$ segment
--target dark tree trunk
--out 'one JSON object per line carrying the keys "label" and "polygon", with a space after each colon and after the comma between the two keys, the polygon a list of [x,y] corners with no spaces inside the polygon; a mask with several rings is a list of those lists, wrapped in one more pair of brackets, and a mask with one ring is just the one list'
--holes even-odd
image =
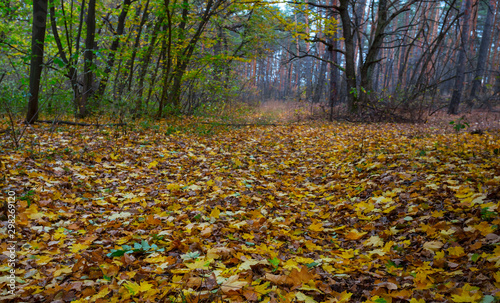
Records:
{"label": "dark tree trunk", "polygon": [[[314,91],[313,99],[312,101],[313,103],[317,103],[320,101],[324,88],[326,71],[327,67],[327,62],[325,61],[321,61],[319,71],[318,79],[317,83],[316,88]],[[324,59],[328,61],[329,53],[325,51],[324,55]]]}
{"label": "dark tree trunk", "polygon": [[340,0],[339,13],[342,21],[342,25],[343,35],[345,46],[345,71],[346,85],[347,83],[346,90],[348,107],[348,111],[352,113],[358,111],[358,96],[356,84],[355,59],[354,38],[351,25],[351,17],[349,13],[349,0]]}
{"label": "dark tree trunk", "polygon": [[336,104],[338,97],[338,86],[339,72],[338,67],[333,64],[338,64],[338,53],[333,49],[337,49],[338,47],[337,33],[335,33],[334,39],[331,39],[332,48],[328,50],[330,54],[330,60],[334,63],[330,63],[330,91],[329,95],[330,111],[330,121],[333,121],[333,109]]}
{"label": "dark tree trunk", "polygon": [[472,0],[465,0],[462,4],[462,10],[461,10],[464,14],[462,18],[461,35],[461,42],[459,45],[458,58],[456,64],[456,74],[455,83],[451,100],[449,106],[448,110],[448,114],[457,115],[459,106],[461,100],[464,83],[465,70],[466,60],[466,49],[468,46],[468,42],[470,34],[469,29],[469,25],[471,10],[471,4]]}
{"label": "dark tree trunk", "polygon": [[142,16],[141,21],[138,28],[137,29],[137,33],[131,58],[129,60],[126,65],[126,67],[128,74],[127,80],[128,82],[128,91],[132,90],[131,89],[133,76],[134,64],[136,55],[139,48],[140,40],[142,32],[144,25],[147,20],[149,13],[148,9],[149,7],[149,0],[147,0]]}
{"label": "dark tree trunk", "polygon": [[47,14],[47,0],[35,0],[33,3],[33,13],[31,51],[30,76],[29,92],[30,92],[28,104],[28,109],[26,118],[26,122],[32,124],[38,119],[38,114],[39,110],[38,105],[40,83],[40,79],[43,66],[44,45]]}
{"label": "dark tree trunk", "polygon": [[86,48],[84,54],[84,79],[83,92],[78,108],[78,112],[77,116],[80,118],[86,117],[88,113],[87,105],[89,101],[93,94],[93,90],[92,86],[93,82],[93,72],[92,70],[94,53],[93,53],[95,34],[95,14],[96,0],[89,0],[89,4],[86,21],[87,29],[87,33],[85,43]]}
{"label": "dark tree trunk", "polygon": [[494,5],[494,0],[490,0],[490,3],[486,3],[487,7],[487,14],[483,30],[480,47],[478,52],[477,65],[475,77],[473,81],[472,86],[470,98],[473,99],[475,98],[477,93],[481,86],[482,78],[483,77],[487,60],[488,51],[491,46],[491,36],[492,32],[491,30],[494,13],[493,9]]}

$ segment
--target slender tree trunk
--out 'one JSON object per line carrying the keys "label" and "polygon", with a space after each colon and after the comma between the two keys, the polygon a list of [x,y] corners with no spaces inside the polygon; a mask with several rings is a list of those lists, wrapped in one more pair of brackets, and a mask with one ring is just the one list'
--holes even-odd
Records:
{"label": "slender tree trunk", "polygon": [[44,47],[47,13],[47,0],[35,0],[33,3],[32,37],[31,46],[31,53],[30,74],[29,81],[30,79],[29,90],[30,94],[28,104],[28,109],[26,118],[26,122],[31,124],[35,123],[38,118],[39,109],[38,106],[40,83],[40,79],[43,66]]}
{"label": "slender tree trunk", "polygon": [[342,21],[342,25],[343,35],[345,47],[345,72],[344,72],[347,84],[346,88],[346,92],[348,100],[348,111],[352,113],[356,112],[358,109],[358,94],[356,84],[355,58],[354,39],[351,27],[351,17],[349,13],[349,0],[340,0],[339,13]]}
{"label": "slender tree trunk", "polygon": [[491,36],[492,32],[491,30],[494,13],[493,9],[494,5],[494,0],[490,0],[490,3],[486,3],[487,7],[487,14],[483,30],[480,47],[478,53],[476,72],[472,85],[471,93],[470,98],[473,99],[475,98],[478,90],[480,89],[482,80],[484,73],[487,60],[488,51],[491,46]]}
{"label": "slender tree trunk", "polygon": [[113,33],[114,38],[111,46],[109,50],[108,61],[107,59],[106,66],[104,72],[103,78],[100,80],[98,89],[95,98],[98,102],[100,98],[104,95],[111,71],[114,65],[115,60],[116,52],[119,46],[119,42],[120,36],[124,34],[125,20],[127,15],[131,4],[131,0],[124,0],[122,10],[119,16],[118,21],[117,29],[115,33]]}
{"label": "slender tree trunk", "polygon": [[135,58],[137,54],[137,50],[139,49],[140,40],[142,32],[142,30],[149,14],[148,7],[149,9],[149,0],[147,0],[142,16],[141,21],[137,29],[137,33],[135,41],[131,58],[128,61],[126,65],[126,69],[128,73],[127,79],[128,83],[128,84],[127,88],[129,92],[131,89],[132,83]]}
{"label": "slender tree trunk", "polygon": [[[325,61],[321,61],[319,70],[319,74],[317,78],[317,82],[316,89],[315,89],[312,102],[314,103],[318,103],[320,101],[324,88],[326,71],[327,67],[327,62]],[[329,60],[329,56],[328,52],[324,52],[323,56],[325,60]]]}
{"label": "slender tree trunk", "polygon": [[89,101],[93,94],[93,70],[92,72],[94,52],[93,54],[95,34],[95,14],[96,0],[89,0],[87,16],[86,21],[87,29],[87,33],[85,43],[86,48],[84,54],[84,78],[83,93],[79,104],[77,117],[82,118],[86,117],[88,113],[87,105]]}
{"label": "slender tree trunk", "polygon": [[332,48],[328,50],[330,54],[330,60],[334,63],[330,63],[330,91],[329,95],[330,115],[330,121],[333,121],[333,110],[338,98],[338,84],[339,74],[338,67],[333,64],[339,64],[338,56],[337,52],[333,49],[337,49],[338,47],[337,33],[335,33],[333,39],[331,39]]}
{"label": "slender tree trunk", "polygon": [[[51,0],[49,5],[51,26],[52,31],[56,44],[58,48],[58,53],[66,67],[68,73],[66,75],[70,81],[73,92],[75,102],[80,98],[80,93],[78,88],[77,75],[77,70],[73,64],[71,55],[69,61],[67,55],[63,47],[58,31],[55,15],[55,5],[54,0]],[[71,44],[68,44],[69,55],[71,53]]]}
{"label": "slender tree trunk", "polygon": [[466,47],[467,49],[470,34],[469,29],[469,25],[471,10],[471,4],[472,0],[464,0],[462,4],[462,8],[461,10],[464,14],[462,21],[461,32],[461,42],[459,45],[458,59],[457,59],[455,83],[451,100],[449,106],[448,110],[448,114],[456,115],[458,112],[458,110],[461,99],[464,83],[465,70],[466,60]]}
{"label": "slender tree trunk", "polygon": [[148,67],[148,65],[151,59],[152,54],[163,20],[163,17],[157,23],[153,29],[153,33],[152,34],[150,43],[147,48],[145,56],[141,60],[141,64],[139,69],[138,82],[138,89],[136,103],[134,111],[136,114],[140,114],[142,109],[144,85],[144,81]]}

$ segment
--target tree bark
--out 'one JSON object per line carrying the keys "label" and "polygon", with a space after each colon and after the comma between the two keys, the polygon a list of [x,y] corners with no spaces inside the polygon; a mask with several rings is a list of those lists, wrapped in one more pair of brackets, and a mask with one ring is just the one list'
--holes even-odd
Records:
{"label": "tree bark", "polygon": [[453,115],[457,115],[459,106],[461,100],[464,83],[465,70],[466,60],[466,48],[468,47],[468,43],[470,34],[469,29],[469,25],[471,10],[471,4],[472,0],[464,0],[462,4],[462,9],[460,10],[464,13],[462,21],[463,21],[461,28],[461,42],[459,46],[459,50],[456,64],[456,74],[455,83],[451,100],[448,109],[448,114]]}
{"label": "tree bark", "polygon": [[487,60],[488,51],[491,46],[491,36],[492,32],[491,30],[494,13],[493,9],[494,5],[494,0],[490,0],[490,3],[486,3],[487,7],[487,14],[483,30],[479,51],[478,50],[476,73],[472,85],[470,99],[474,99],[477,93],[481,86],[482,80],[484,73]]}
{"label": "tree bark", "polygon": [[347,84],[346,90],[347,96],[348,111],[352,113],[356,112],[358,109],[358,93],[356,85],[355,59],[354,36],[352,31],[351,22],[351,17],[349,13],[349,0],[340,0],[340,4],[338,10],[342,21],[342,25],[343,35],[345,47],[345,72],[344,72]]}
{"label": "tree bark", "polygon": [[85,45],[86,48],[84,54],[84,78],[83,93],[79,103],[77,117],[82,118],[86,117],[88,113],[87,105],[89,101],[93,94],[93,90],[92,86],[93,82],[93,61],[94,53],[93,53],[95,34],[95,14],[96,0],[89,0],[87,16],[86,20],[87,30]]}
{"label": "tree bark", "polygon": [[30,92],[28,104],[28,109],[26,118],[26,122],[30,124],[35,123],[38,118],[39,111],[38,102],[39,98],[40,80],[43,65],[44,45],[47,14],[47,0],[35,0],[33,3],[32,39],[31,44],[31,55],[29,85],[29,92]]}

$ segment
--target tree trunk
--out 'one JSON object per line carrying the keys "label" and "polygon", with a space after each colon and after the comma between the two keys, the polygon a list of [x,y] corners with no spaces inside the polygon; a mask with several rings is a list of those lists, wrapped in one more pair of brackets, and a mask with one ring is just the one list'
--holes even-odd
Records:
{"label": "tree trunk", "polygon": [[144,85],[144,81],[146,74],[148,65],[151,59],[153,49],[154,49],[161,25],[163,21],[162,17],[157,23],[153,29],[152,35],[151,37],[151,41],[147,48],[145,56],[141,60],[141,64],[139,69],[138,82],[138,90],[135,108],[133,112],[137,114],[135,115],[140,115],[142,109]]}
{"label": "tree trunk", "polygon": [[356,85],[355,58],[354,39],[351,27],[351,18],[348,7],[350,0],[340,0],[339,13],[342,21],[342,25],[343,35],[345,47],[345,76],[347,85],[346,90],[348,101],[348,111],[352,113],[356,112],[358,109],[358,93]]}
{"label": "tree trunk", "polygon": [[137,50],[139,49],[140,40],[142,32],[144,25],[147,20],[149,13],[148,9],[149,7],[149,0],[147,0],[141,20],[139,25],[137,29],[137,33],[135,41],[131,58],[127,61],[126,67],[128,74],[127,80],[128,84],[127,88],[129,92],[131,89],[132,83],[135,58],[137,54]]}
{"label": "tree trunk", "polygon": [[89,101],[93,94],[93,70],[92,72],[93,65],[93,61],[94,53],[93,53],[95,34],[95,14],[96,0],[89,0],[87,16],[86,21],[87,29],[87,33],[85,43],[86,48],[84,54],[84,79],[83,92],[78,108],[78,112],[77,117],[82,118],[86,117],[88,114],[87,105]]}
{"label": "tree trunk", "polygon": [[[65,76],[70,80],[71,86],[73,91],[74,101],[78,100],[80,97],[80,93],[78,87],[77,74],[78,76],[77,70],[73,64],[73,60],[70,55],[69,61],[67,55],[63,47],[58,31],[55,15],[55,5],[54,0],[50,0],[50,13],[51,27],[55,42],[58,48],[58,53],[66,68],[68,72]],[[69,54],[71,54],[71,45],[68,45]]]}
{"label": "tree trunk", "polygon": [[44,45],[47,14],[47,0],[38,0],[33,2],[33,16],[32,27],[31,56],[29,86],[29,92],[30,92],[28,104],[28,109],[26,118],[26,122],[32,124],[38,119],[38,104],[40,83],[40,79],[43,66]]}
{"label": "tree trunk", "polygon": [[106,66],[104,72],[103,78],[100,80],[98,89],[95,98],[98,101],[104,95],[111,71],[113,67],[115,59],[115,55],[117,50],[119,46],[119,39],[121,35],[123,35],[125,24],[125,20],[132,0],[124,0],[122,10],[119,16],[118,21],[117,29],[115,33],[113,33],[114,38],[111,46],[109,50],[108,61],[107,59]]}
{"label": "tree trunk", "polygon": [[[326,61],[321,61],[320,65],[319,72],[316,88],[314,91],[313,99],[312,101],[313,103],[317,103],[320,101],[324,88],[327,63]],[[328,52],[324,52],[323,58],[327,61],[329,56]]]}
{"label": "tree trunk", "polygon": [[455,83],[451,100],[449,106],[448,110],[448,114],[452,115],[457,115],[462,94],[464,83],[465,70],[466,60],[466,53],[465,51],[467,47],[470,34],[469,29],[469,25],[471,10],[471,0],[464,0],[462,4],[462,8],[461,10],[464,14],[462,18],[461,35],[461,42],[459,45],[459,49],[458,56],[456,64],[456,76]]}
{"label": "tree trunk", "polygon": [[485,67],[487,60],[488,51],[491,46],[491,30],[494,13],[493,9],[494,5],[494,0],[490,0],[490,3],[486,3],[487,7],[487,14],[483,30],[480,47],[478,53],[476,73],[473,81],[472,86],[470,98],[473,99],[475,98],[478,90],[480,89],[483,75],[484,75]]}
{"label": "tree trunk", "polygon": [[333,121],[333,110],[335,105],[338,98],[338,85],[339,73],[338,68],[334,64],[338,64],[339,61],[337,52],[333,49],[337,49],[338,47],[337,33],[335,33],[333,39],[331,39],[332,48],[328,50],[330,54],[330,60],[334,63],[330,63],[330,91],[329,95],[330,115],[330,121]]}

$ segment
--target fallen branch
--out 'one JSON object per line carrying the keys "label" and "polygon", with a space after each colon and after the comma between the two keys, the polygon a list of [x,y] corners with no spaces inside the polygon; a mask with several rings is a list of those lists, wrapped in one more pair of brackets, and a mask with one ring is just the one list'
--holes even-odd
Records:
{"label": "fallen branch", "polygon": [[126,123],[122,123],[106,124],[92,124],[76,122],[67,121],[55,120],[38,120],[36,121],[41,123],[58,124],[74,125],[79,126],[123,126],[127,125]]}
{"label": "fallen branch", "polygon": [[217,126],[238,126],[236,127],[245,126],[283,126],[281,125],[280,125],[272,123],[227,123],[209,122],[198,122],[195,124],[207,124]]}

